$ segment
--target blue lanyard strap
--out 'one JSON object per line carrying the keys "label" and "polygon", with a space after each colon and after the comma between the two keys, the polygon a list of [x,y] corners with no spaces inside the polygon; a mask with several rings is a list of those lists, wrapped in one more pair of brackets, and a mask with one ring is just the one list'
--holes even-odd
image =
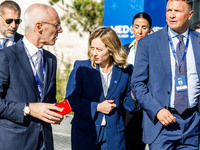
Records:
{"label": "blue lanyard strap", "polygon": [[[29,59],[30,62],[31,60],[31,64],[32,63],[35,74],[34,75],[35,79],[38,89],[40,97],[42,97],[43,85],[43,83],[41,83],[37,74],[36,68],[33,60],[28,50],[23,41],[22,42],[22,43],[25,49]],[[43,58],[43,79],[45,75],[45,62]]]}
{"label": "blue lanyard strap", "polygon": [[176,53],[172,40],[171,36],[170,35],[168,31],[168,34],[169,40],[173,55],[175,59],[175,61],[179,69],[179,75],[180,73],[181,65],[182,65],[184,60],[185,60],[188,48],[189,42],[189,32],[188,30],[187,42],[186,40],[186,45],[183,56],[179,65],[178,60]]}

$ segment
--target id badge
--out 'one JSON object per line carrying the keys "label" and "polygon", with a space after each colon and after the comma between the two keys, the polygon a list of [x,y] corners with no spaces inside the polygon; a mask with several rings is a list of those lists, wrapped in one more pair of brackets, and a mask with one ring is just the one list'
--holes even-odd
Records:
{"label": "id badge", "polygon": [[188,90],[185,78],[185,76],[183,75],[174,77],[175,79],[176,90],[179,91],[187,91]]}

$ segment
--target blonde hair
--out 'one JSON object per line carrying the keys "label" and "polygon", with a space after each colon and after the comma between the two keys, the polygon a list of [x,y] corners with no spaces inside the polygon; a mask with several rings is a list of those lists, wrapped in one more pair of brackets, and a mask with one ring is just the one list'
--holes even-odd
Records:
{"label": "blonde hair", "polygon": [[100,27],[92,32],[89,38],[89,46],[88,55],[91,62],[92,67],[96,69],[96,65],[92,56],[90,46],[91,48],[91,43],[93,39],[100,38],[103,43],[104,43],[111,55],[113,60],[113,64],[116,66],[117,65],[121,68],[126,68],[127,66],[127,57],[126,53],[122,50],[122,47],[121,42],[119,38],[114,30],[108,27]]}

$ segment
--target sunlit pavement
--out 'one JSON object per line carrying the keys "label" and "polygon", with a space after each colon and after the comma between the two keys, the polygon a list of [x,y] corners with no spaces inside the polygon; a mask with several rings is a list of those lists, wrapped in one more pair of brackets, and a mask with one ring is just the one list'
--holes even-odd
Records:
{"label": "sunlit pavement", "polygon": [[[54,142],[54,150],[71,150],[71,123],[70,125],[71,120],[73,117],[73,115],[67,115],[67,116],[66,120],[63,120],[60,125],[52,125],[53,130]],[[145,150],[149,150],[147,146]]]}
{"label": "sunlit pavement", "polygon": [[70,123],[73,116],[68,114],[66,119],[62,121],[60,125],[52,125],[53,130],[54,144],[54,150],[71,150],[71,125]]}

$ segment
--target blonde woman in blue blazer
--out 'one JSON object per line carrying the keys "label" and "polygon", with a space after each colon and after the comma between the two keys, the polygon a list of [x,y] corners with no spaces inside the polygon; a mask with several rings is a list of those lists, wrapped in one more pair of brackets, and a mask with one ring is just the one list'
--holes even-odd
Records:
{"label": "blonde woman in blue blazer", "polygon": [[132,65],[128,66],[126,60],[127,56],[122,50],[121,42],[114,30],[107,27],[101,27],[101,28],[94,30],[89,39],[89,50],[88,52],[89,60],[77,61],[75,62],[74,67],[70,75],[66,91],[66,99],[68,99],[74,112],[74,117],[72,121],[72,129],[71,133],[72,143],[72,150],[125,150],[124,123],[122,117],[122,107],[124,107],[130,111],[136,109],[134,101],[131,96],[130,80],[133,68]]}

